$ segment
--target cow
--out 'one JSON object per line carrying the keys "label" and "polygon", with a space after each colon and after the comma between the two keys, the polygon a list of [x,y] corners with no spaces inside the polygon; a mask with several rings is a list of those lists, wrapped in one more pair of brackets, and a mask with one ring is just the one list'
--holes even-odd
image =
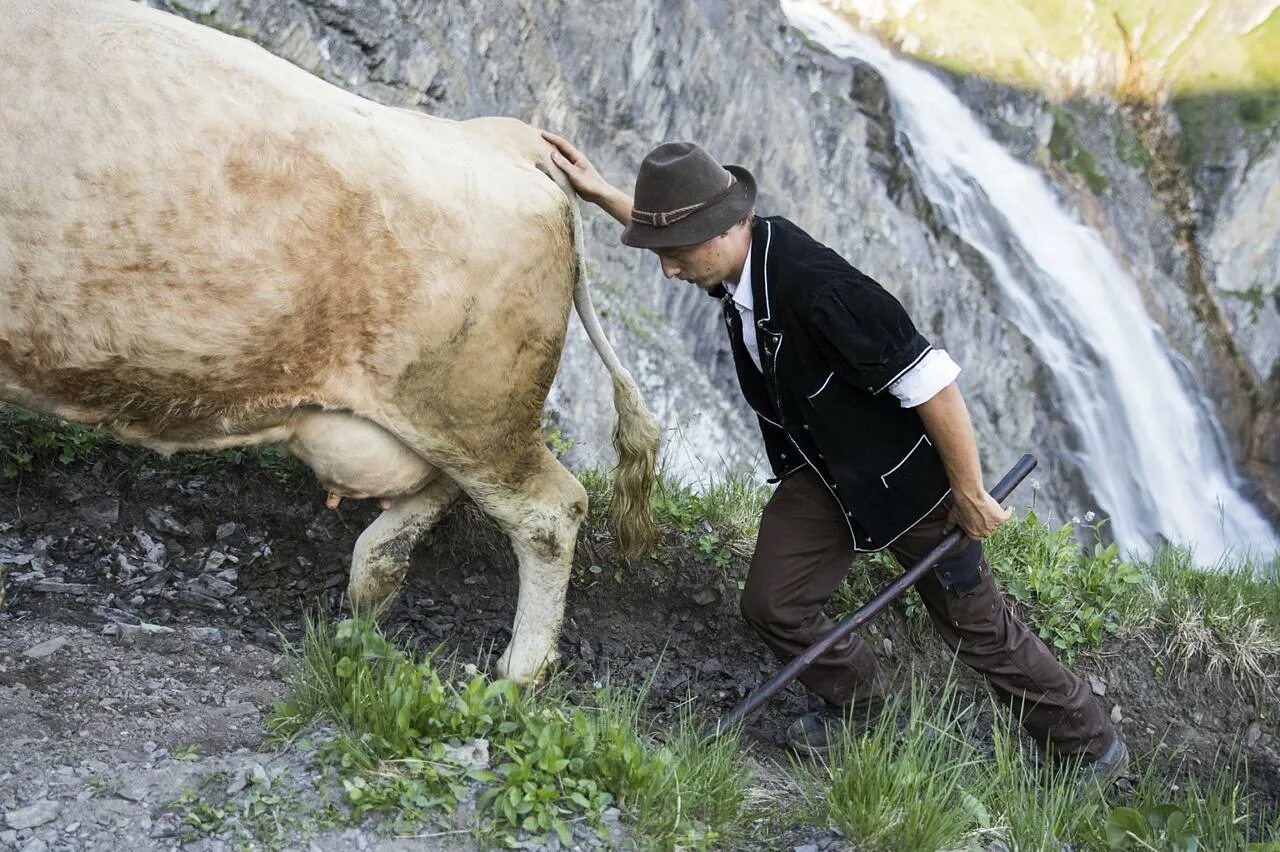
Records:
{"label": "cow", "polygon": [[657,425],[603,333],[584,277],[581,215],[572,189],[536,128],[510,118],[448,120],[373,102],[336,87],[245,40],[124,0],[0,0],[7,35],[0,43],[0,399],[45,414],[96,426],[161,453],[257,445],[277,445],[305,461],[332,496],[379,497],[387,507],[355,543],[348,588],[352,607],[375,613],[393,599],[406,574],[409,552],[463,493],[507,533],[519,564],[519,592],[511,640],[496,664],[497,674],[528,683],[555,659],[576,535],[587,508],[585,489],[546,449],[540,418],[566,335],[571,300],[613,382],[617,455],[611,512],[622,552],[640,553],[655,533],[648,500],[658,445]]}

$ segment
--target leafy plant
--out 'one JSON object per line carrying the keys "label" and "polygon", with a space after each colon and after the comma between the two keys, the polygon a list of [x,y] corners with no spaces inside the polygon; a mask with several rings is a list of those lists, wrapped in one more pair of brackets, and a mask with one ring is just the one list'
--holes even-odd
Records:
{"label": "leafy plant", "polygon": [[1105,832],[1106,839],[1112,849],[1131,849],[1154,850],[1161,852],[1196,852],[1200,847],[1200,838],[1194,816],[1183,812],[1177,805],[1165,803],[1142,811],[1129,807],[1114,807],[1108,816]]}
{"label": "leafy plant", "polygon": [[[434,808],[452,809],[475,792],[482,833],[500,844],[516,843],[521,833],[541,837],[555,834],[564,845],[572,842],[571,824],[578,820],[601,829],[603,812],[616,802],[638,815],[637,828],[659,843],[701,846],[720,835],[718,825],[737,816],[749,774],[744,771],[737,739],[729,735],[713,747],[694,744],[691,720],[676,739],[686,750],[679,754],[642,733],[639,712],[645,695],[600,687],[590,705],[574,704],[562,685],[554,682],[539,692],[524,691],[508,680],[491,681],[473,668],[456,681],[432,664],[431,656],[418,661],[398,648],[368,620],[343,620],[333,632],[309,618],[302,648],[291,650],[295,668],[289,700],[278,704],[268,723],[276,738],[293,737],[314,720],[334,723],[340,734],[321,748],[321,755],[340,772],[342,785],[357,820],[369,812],[395,813],[400,824],[423,818]],[[458,755],[470,752],[484,758],[470,761]]]}
{"label": "leafy plant", "polygon": [[[1105,635],[1120,633],[1123,614],[1127,611],[1135,588],[1145,580],[1140,567],[1120,558],[1116,544],[1097,544],[1090,550],[1082,550],[1075,540],[1075,526],[1067,523],[1055,530],[1043,526],[1033,509],[1001,525],[987,544],[988,558],[1006,594],[1029,608],[1030,620],[1043,640],[1059,650],[1067,661],[1073,660],[1080,649],[1097,648]],[[1097,535],[1101,525],[1092,528]]]}

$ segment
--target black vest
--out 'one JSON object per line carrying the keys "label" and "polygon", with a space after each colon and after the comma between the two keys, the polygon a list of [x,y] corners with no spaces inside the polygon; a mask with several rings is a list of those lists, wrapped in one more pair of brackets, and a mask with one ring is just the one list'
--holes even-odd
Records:
{"label": "black vest", "polygon": [[786,219],[756,217],[752,231],[751,276],[757,341],[763,372],[754,365],[743,339],[740,313],[722,286],[711,293],[721,299],[737,373],[744,396],[757,414],[772,470],[780,479],[807,465],[816,471],[841,506],[857,551],[876,551],[889,545],[947,497],[950,487],[942,463],[914,409],[904,409],[887,388],[933,348],[915,328],[900,303],[873,281]]}

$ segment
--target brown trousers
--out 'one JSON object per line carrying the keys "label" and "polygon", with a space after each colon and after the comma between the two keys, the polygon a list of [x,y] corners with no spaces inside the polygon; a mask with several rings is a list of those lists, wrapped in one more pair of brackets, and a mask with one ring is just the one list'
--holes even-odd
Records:
{"label": "brown trousers", "polygon": [[[965,540],[944,559],[940,569],[949,579],[945,589],[936,572],[929,572],[915,585],[938,633],[960,660],[985,677],[995,694],[1021,718],[1026,731],[1054,754],[1098,757],[1110,743],[1114,728],[1084,681],[1060,663],[1036,635],[1011,612],[994,583],[980,543]],[[743,617],[785,663],[835,627],[822,608],[848,573],[852,554],[850,535],[837,502],[814,472],[806,468],[782,480],[763,512],[756,549],[740,602]],[[800,681],[831,704],[840,705],[884,691],[876,656],[859,636],[850,633],[798,677]],[[888,548],[903,567],[915,564],[943,537],[947,512],[946,504],[937,508]]]}

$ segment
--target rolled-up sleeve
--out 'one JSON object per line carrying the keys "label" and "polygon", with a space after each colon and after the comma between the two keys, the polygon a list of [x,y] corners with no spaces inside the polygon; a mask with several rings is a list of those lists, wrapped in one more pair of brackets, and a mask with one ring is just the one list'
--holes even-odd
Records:
{"label": "rolled-up sleeve", "polygon": [[945,350],[931,349],[918,364],[910,369],[888,387],[889,392],[898,398],[902,408],[914,408],[930,400],[940,391],[956,380],[961,369]]}
{"label": "rolled-up sleeve", "polygon": [[869,278],[861,276],[827,289],[814,300],[812,307],[813,324],[817,332],[815,339],[834,373],[841,378],[874,394],[884,391],[922,362],[932,348],[928,340],[919,333],[902,305],[890,294]]}

